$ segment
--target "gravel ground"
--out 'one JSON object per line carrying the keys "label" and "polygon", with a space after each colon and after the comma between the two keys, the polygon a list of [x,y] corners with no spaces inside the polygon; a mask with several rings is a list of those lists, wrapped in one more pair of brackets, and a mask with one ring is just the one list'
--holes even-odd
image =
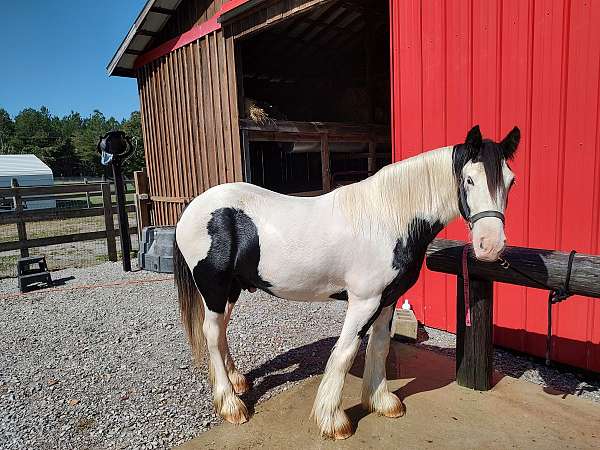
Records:
{"label": "gravel ground", "polygon": [[[179,320],[172,278],[167,275],[144,272],[123,273],[119,263],[106,263],[90,269],[70,269],[53,273],[53,278],[63,284],[60,290],[36,292],[23,296],[16,295],[16,279],[0,280],[0,442],[0,448],[168,448],[192,438],[221,421],[213,412],[209,387],[203,372],[191,365],[190,354]],[[285,302],[258,292],[254,294],[243,293],[229,328],[231,350],[240,370],[254,382],[253,390],[243,397],[250,408],[294,384],[323,371],[327,357],[341,328],[345,307],[344,302],[318,303]],[[495,367],[509,375],[600,401],[600,382],[580,379],[581,375],[562,372],[509,352],[497,350]],[[453,356],[454,335],[426,328],[421,330],[424,341],[417,345]]]}
{"label": "gravel ground", "polygon": [[[15,296],[16,279],[0,280],[0,432],[0,448],[168,448],[192,438],[220,421],[213,411],[209,387],[203,372],[192,366],[189,350],[179,320],[172,277],[146,272],[122,273],[120,264],[106,263],[91,269],[71,269],[53,273],[53,279],[66,279],[63,290]],[[254,380],[255,388],[244,399],[250,407],[299,381],[323,371],[326,358],[341,328],[345,306],[343,302],[321,303],[283,302],[262,293],[244,293],[235,310],[229,329],[231,350],[240,370]],[[143,283],[68,290],[73,285],[103,285],[126,280],[147,280]]]}

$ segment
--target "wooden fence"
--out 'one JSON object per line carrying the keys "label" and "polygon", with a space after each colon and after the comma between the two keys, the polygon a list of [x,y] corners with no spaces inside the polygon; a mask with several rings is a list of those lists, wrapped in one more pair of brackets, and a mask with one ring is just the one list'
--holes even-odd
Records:
{"label": "wooden fence", "polygon": [[[262,125],[248,119],[240,119],[240,129],[242,137],[242,148],[244,156],[244,177],[246,182],[252,182],[251,175],[251,165],[250,142],[268,141],[277,142],[320,142],[320,147],[322,174],[322,190],[296,193],[294,195],[319,195],[332,190],[334,177],[342,175],[356,175],[371,176],[375,171],[377,158],[385,157],[387,155],[376,153],[376,144],[381,143],[390,143],[389,128],[381,125],[363,125],[339,123],[279,121]],[[331,162],[330,144],[335,142],[346,143],[363,143],[368,144],[368,152],[355,154],[354,157],[368,159],[368,169],[364,172],[357,171],[332,173]]]}
{"label": "wooden fence", "polygon": [[[118,260],[116,241],[119,231],[114,222],[114,216],[117,212],[112,200],[111,185],[107,182],[47,186],[19,187],[14,184],[9,188],[0,188],[0,198],[12,198],[14,210],[0,213],[0,225],[15,225],[17,229],[18,240],[6,242],[0,242],[0,252],[19,250],[22,258],[28,256],[30,248],[102,239],[106,240],[109,260],[114,262]],[[104,229],[96,231],[67,234],[31,239],[27,237],[26,223],[52,221],[78,218],[99,217],[104,217]],[[48,200],[63,201],[84,198],[85,207],[63,209],[59,208],[25,209],[28,201]],[[101,197],[101,206],[92,206],[94,197]],[[135,204],[128,204],[125,209],[129,212],[135,212]],[[129,233],[134,235],[137,231],[137,227],[129,227]]]}

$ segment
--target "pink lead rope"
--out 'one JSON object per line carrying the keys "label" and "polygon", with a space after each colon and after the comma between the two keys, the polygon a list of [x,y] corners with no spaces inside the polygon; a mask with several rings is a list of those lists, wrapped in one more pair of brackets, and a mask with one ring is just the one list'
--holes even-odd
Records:
{"label": "pink lead rope", "polygon": [[469,293],[470,292],[469,285],[468,260],[468,247],[466,244],[463,248],[462,259],[462,269],[463,283],[464,293],[465,315],[465,323],[466,327],[470,327],[471,325],[470,302]]}

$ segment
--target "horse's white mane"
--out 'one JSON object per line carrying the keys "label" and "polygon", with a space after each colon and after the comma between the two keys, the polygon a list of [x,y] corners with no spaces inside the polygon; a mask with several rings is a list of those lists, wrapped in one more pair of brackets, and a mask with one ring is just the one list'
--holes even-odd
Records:
{"label": "horse's white mane", "polygon": [[409,226],[414,218],[423,218],[433,222],[438,221],[445,225],[458,215],[457,187],[452,166],[452,147],[445,147],[423,153],[405,160],[386,166],[372,176],[360,182],[339,188],[335,192],[336,202],[350,220],[357,232],[369,234],[391,233],[398,238],[407,235]]}

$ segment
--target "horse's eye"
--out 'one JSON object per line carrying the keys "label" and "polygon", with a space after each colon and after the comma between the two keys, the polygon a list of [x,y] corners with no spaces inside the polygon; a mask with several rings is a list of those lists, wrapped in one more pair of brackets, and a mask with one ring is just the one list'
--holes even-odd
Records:
{"label": "horse's eye", "polygon": [[474,183],[471,177],[468,177],[466,181],[467,181],[467,184],[472,185],[473,187]]}

